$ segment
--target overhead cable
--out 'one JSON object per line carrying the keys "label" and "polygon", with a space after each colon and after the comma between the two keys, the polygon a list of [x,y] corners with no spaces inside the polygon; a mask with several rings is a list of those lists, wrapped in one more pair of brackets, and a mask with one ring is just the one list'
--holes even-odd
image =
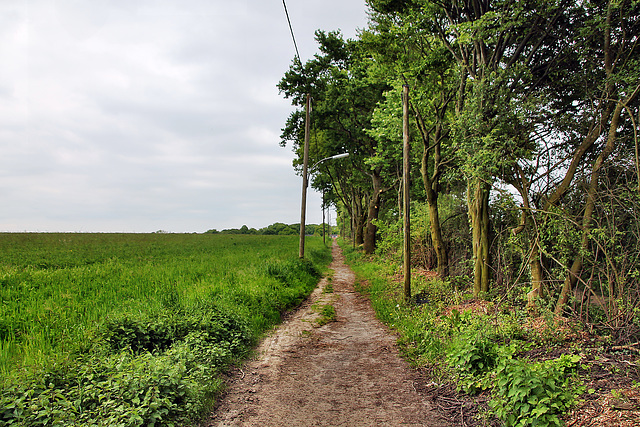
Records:
{"label": "overhead cable", "polygon": [[285,0],[283,0],[283,4],[290,31],[295,49],[296,53],[296,59],[297,57],[299,63],[301,64],[301,61],[297,45],[292,26],[290,18],[288,12]]}

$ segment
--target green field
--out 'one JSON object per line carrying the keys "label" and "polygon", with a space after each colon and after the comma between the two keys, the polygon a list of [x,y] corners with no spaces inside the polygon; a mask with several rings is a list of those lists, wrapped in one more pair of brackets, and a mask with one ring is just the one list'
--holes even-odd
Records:
{"label": "green field", "polygon": [[219,373],[226,366],[246,354],[262,332],[279,322],[282,313],[298,304],[316,286],[321,270],[330,262],[330,252],[319,238],[308,238],[307,262],[297,258],[298,239],[293,236],[253,236],[193,234],[7,234],[0,234],[0,372],[3,376],[0,403],[0,425],[165,425],[195,417],[203,412],[220,386]]}

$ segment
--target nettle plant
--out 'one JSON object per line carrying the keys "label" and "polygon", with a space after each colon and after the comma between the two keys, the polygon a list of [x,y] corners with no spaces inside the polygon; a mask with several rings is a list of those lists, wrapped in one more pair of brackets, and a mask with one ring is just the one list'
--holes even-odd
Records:
{"label": "nettle plant", "polygon": [[581,357],[577,355],[563,355],[557,359],[535,362],[525,359],[515,359],[516,343],[500,346],[491,340],[490,336],[478,334],[472,335],[465,333],[458,338],[448,353],[447,360],[456,373],[459,388],[467,393],[475,393],[484,390],[490,390],[492,395],[489,405],[494,415],[505,422],[506,426],[512,427],[539,426],[562,426],[560,416],[575,403],[575,397],[583,391],[583,387],[578,385],[573,375],[575,368]]}
{"label": "nettle plant", "polygon": [[507,358],[500,361],[496,370],[494,397],[489,403],[496,416],[505,421],[505,425],[518,427],[531,426],[559,426],[563,424],[558,416],[565,412],[575,401],[575,396],[581,393],[581,386],[575,386],[571,373],[580,359],[580,355],[563,355],[556,359],[537,362]]}
{"label": "nettle plant", "polygon": [[454,369],[459,388],[466,393],[474,393],[488,388],[491,382],[490,376],[498,361],[498,346],[487,336],[476,333],[471,334],[465,333],[458,337],[458,338],[447,355],[447,360],[450,366]]}

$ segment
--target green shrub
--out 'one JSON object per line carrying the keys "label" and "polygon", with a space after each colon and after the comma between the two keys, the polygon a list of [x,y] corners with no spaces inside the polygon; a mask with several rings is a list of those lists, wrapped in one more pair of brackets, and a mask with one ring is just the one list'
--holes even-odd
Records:
{"label": "green shrub", "polygon": [[31,378],[28,384],[17,384],[3,390],[0,399],[3,409],[0,415],[0,424],[7,425],[37,426],[42,425],[83,425],[118,426],[174,425],[178,420],[197,415],[203,408],[196,385],[186,380],[186,366],[168,357],[155,357],[148,353],[137,356],[124,353],[99,360],[93,359],[77,366],[62,366]]}
{"label": "green shrub", "polygon": [[171,347],[174,343],[184,340],[187,335],[196,332],[205,332],[212,341],[234,343],[234,349],[250,343],[252,338],[246,322],[240,320],[237,316],[222,312],[216,306],[187,310],[182,309],[175,312],[168,311],[156,314],[139,314],[134,316],[127,314],[107,320],[102,327],[100,335],[100,341],[104,342],[112,352],[119,352],[124,350],[139,354],[143,352],[162,352]]}
{"label": "green shrub", "polygon": [[447,353],[447,360],[449,364],[454,370],[460,388],[467,393],[473,393],[490,387],[490,373],[496,366],[498,362],[498,346],[493,342],[489,336],[473,332],[468,332],[459,336],[454,342],[451,348]]}
{"label": "green shrub", "polygon": [[496,370],[494,397],[489,403],[497,417],[505,421],[506,425],[519,427],[532,426],[557,426],[562,425],[559,415],[563,414],[573,403],[578,392],[575,387],[571,387],[572,378],[569,374],[581,357],[564,355],[556,359],[538,362],[505,358],[500,362]]}

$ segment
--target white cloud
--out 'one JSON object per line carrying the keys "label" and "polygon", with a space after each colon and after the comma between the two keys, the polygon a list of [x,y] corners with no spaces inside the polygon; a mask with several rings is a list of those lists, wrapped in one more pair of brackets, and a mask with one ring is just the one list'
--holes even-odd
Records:
{"label": "white cloud", "polygon": [[[0,231],[201,231],[241,226],[262,227],[273,222],[299,222],[300,179],[291,166],[293,153],[279,146],[279,134],[292,107],[278,93],[276,85],[290,64],[295,52],[281,2],[258,0],[223,1],[219,0],[6,0],[0,3],[0,138]],[[365,0],[288,0],[287,4],[303,61],[317,51],[313,36],[315,29],[333,30],[340,28],[350,37],[366,23]],[[309,195],[309,222],[320,222],[319,195]]]}

